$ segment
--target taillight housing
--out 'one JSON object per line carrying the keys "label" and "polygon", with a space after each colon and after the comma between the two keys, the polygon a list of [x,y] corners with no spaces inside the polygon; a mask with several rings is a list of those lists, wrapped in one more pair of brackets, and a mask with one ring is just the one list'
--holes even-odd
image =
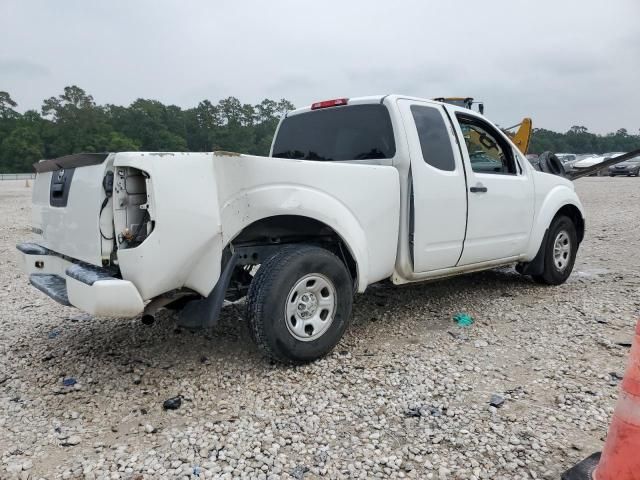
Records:
{"label": "taillight housing", "polygon": [[311,110],[315,110],[325,108],[348,105],[348,98],[339,98],[337,99],[327,100],[313,103],[311,106]]}

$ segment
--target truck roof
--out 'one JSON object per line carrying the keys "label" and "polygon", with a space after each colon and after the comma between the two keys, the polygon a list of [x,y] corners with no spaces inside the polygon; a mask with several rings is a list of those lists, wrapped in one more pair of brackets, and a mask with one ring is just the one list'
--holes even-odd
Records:
{"label": "truck roof", "polygon": [[[400,98],[440,104],[443,102],[438,102],[431,99],[398,94],[388,94],[386,95],[376,95],[356,97],[349,98],[343,97],[331,100],[321,100],[321,102],[329,102],[335,100],[347,100],[349,105],[382,103],[386,99],[392,100]],[[303,107],[287,112],[286,116],[290,116],[308,112],[312,110],[312,105]],[[342,104],[338,104],[337,106]]]}

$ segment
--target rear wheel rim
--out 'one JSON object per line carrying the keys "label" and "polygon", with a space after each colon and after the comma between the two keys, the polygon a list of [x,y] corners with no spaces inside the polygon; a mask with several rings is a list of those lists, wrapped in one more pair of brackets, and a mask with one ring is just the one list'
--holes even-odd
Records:
{"label": "rear wheel rim", "polygon": [[285,323],[289,332],[295,339],[306,342],[316,340],[326,333],[333,322],[337,304],[337,296],[335,287],[330,279],[320,273],[311,273],[298,280],[291,289],[287,297],[285,312]]}
{"label": "rear wheel rim", "polygon": [[554,242],[553,253],[554,265],[558,271],[563,272],[568,266],[571,256],[571,242],[568,234],[564,229],[557,234]]}

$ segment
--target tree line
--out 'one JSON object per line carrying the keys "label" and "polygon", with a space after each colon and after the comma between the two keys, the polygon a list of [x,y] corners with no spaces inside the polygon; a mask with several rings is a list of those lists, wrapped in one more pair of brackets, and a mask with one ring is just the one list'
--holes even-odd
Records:
{"label": "tree line", "polygon": [[[195,108],[183,109],[174,105],[165,105],[157,100],[137,99],[130,106],[98,105],[90,94],[76,86],[69,86],[58,96],[44,100],[40,111],[29,110],[21,114],[16,109],[17,105],[8,92],[0,91],[0,173],[32,171],[32,163],[44,158],[55,158],[69,154],[83,152],[151,151],[203,151],[226,150],[259,155],[268,154],[273,134],[281,116],[287,111],[295,108],[292,103],[284,99],[277,101],[266,99],[257,105],[244,104],[234,97],[227,97],[216,104],[204,99]],[[533,154],[547,150],[577,153],[601,153],[615,151],[627,151],[640,146],[640,135],[629,134],[624,128],[608,135],[599,135],[588,132],[584,126],[573,126],[566,134],[543,129],[534,129],[530,150]]]}
{"label": "tree line", "polygon": [[567,132],[561,133],[539,128],[533,130],[529,151],[533,153],[541,153],[545,151],[551,151],[557,153],[595,153],[626,152],[640,148],[640,135],[629,133],[625,128],[620,128],[616,132],[603,135],[591,133],[583,126],[572,126]]}
{"label": "tree line", "polygon": [[273,134],[280,118],[286,112],[295,108],[292,103],[284,99],[277,101],[266,99],[256,105],[244,104],[234,97],[229,97],[214,104],[204,99],[195,108],[186,109],[149,99],[138,99],[127,107],[115,105],[97,105],[92,96],[77,86],[65,87],[61,95],[44,100],[40,111],[29,110],[21,114],[16,111],[17,104],[7,92],[0,92],[0,172],[32,172],[32,163],[44,158],[55,158],[69,154],[83,152],[152,151],[202,151],[227,150],[260,155],[268,154]]}

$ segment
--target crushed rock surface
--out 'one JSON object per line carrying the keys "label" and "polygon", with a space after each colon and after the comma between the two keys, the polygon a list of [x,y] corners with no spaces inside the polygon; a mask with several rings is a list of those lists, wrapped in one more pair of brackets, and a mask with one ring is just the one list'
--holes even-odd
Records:
{"label": "crushed rock surface", "polygon": [[[542,287],[506,268],[438,282],[397,287],[386,284],[373,286],[355,299],[353,325],[330,357],[296,369],[272,364],[258,355],[243,319],[242,302],[225,307],[221,323],[213,331],[194,333],[177,329],[168,311],[150,328],[137,320],[99,319],[59,305],[29,286],[20,269],[15,244],[30,237],[30,189],[21,181],[0,181],[0,463],[0,479],[56,479],[248,478],[252,479],[385,478],[448,479],[557,479],[564,470],[601,448],[613,409],[640,306],[640,231],[638,227],[640,178],[585,178],[575,182],[587,212],[587,232],[571,279],[560,287]],[[470,327],[459,327],[451,318],[462,311],[476,320]],[[180,408],[165,411],[163,401],[181,395]]]}

